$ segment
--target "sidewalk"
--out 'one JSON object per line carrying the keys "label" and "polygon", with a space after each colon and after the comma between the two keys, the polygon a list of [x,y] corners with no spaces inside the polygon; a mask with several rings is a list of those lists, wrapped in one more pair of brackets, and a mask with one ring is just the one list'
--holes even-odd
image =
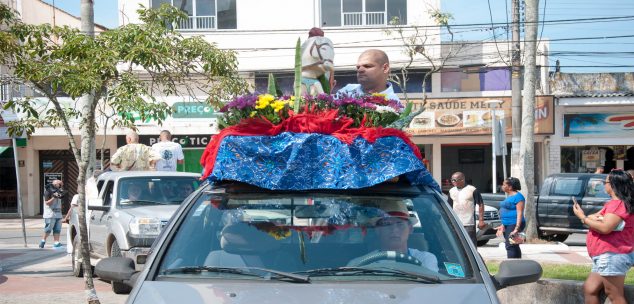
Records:
{"label": "sidewalk", "polygon": [[[532,244],[524,244],[520,245],[522,252],[522,258],[534,260],[540,263],[561,264],[574,264],[591,265],[592,261],[588,254],[585,246],[569,246],[560,242],[558,243]],[[478,251],[485,261],[500,261],[507,260],[507,255],[504,242],[494,246],[486,246],[478,247]]]}
{"label": "sidewalk", "polygon": [[[0,230],[18,230],[22,229],[22,223],[20,218],[14,218],[8,219],[4,218],[0,220]],[[43,229],[44,225],[44,220],[40,217],[36,218],[25,218],[25,228],[28,229],[39,229],[39,228]]]}

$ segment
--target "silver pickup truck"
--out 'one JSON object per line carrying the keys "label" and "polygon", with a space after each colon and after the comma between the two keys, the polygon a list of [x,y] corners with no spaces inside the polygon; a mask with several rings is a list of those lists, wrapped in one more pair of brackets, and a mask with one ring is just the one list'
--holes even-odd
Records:
{"label": "silver pickup truck", "polygon": [[[98,197],[88,199],[86,221],[87,219],[91,261],[94,266],[100,258],[121,256],[130,258],[134,260],[137,268],[141,268],[136,258],[139,254],[145,255],[156,238],[183,200],[198,187],[200,174],[179,172],[139,171],[130,171],[126,172],[105,172],[97,178]],[[73,272],[75,276],[81,276],[83,272],[79,255],[79,225],[78,212],[72,212],[72,217],[69,224],[69,234],[72,241],[72,260]],[[125,292],[128,287],[124,285],[113,284],[113,290],[117,293]]]}

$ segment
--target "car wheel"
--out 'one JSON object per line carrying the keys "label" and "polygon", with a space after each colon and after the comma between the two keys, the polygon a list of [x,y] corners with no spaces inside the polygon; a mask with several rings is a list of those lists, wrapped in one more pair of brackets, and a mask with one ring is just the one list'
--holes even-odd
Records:
{"label": "car wheel", "polygon": [[[117,282],[111,282],[112,290],[115,294],[129,294],[132,289],[131,287],[123,283]],[[120,257],[122,256],[120,248],[116,240],[117,239],[115,239],[112,244],[110,252],[110,256],[113,257]]]}
{"label": "car wheel", "polygon": [[564,242],[569,236],[569,234],[558,233],[556,234],[545,234],[543,231],[539,230],[539,237],[544,240],[552,242]]}
{"label": "car wheel", "polygon": [[486,245],[489,241],[490,240],[478,240],[477,242],[477,246],[482,246]]}
{"label": "car wheel", "polygon": [[76,277],[82,277],[83,275],[83,259],[80,258],[80,247],[81,245],[79,241],[79,237],[78,235],[73,239],[72,262],[72,267],[73,275]]}
{"label": "car wheel", "polygon": [[121,251],[116,239],[112,242],[110,253],[110,257],[120,257],[122,256]]}

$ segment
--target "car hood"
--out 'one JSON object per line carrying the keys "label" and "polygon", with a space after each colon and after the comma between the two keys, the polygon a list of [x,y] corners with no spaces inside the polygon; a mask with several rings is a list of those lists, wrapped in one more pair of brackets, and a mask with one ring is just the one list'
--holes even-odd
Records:
{"label": "car hood", "polygon": [[361,303],[365,304],[380,303],[418,303],[422,301],[430,303],[498,303],[497,299],[490,299],[484,284],[431,284],[404,282],[395,283],[375,282],[352,283],[346,282],[330,283],[314,282],[310,284],[263,282],[238,282],[208,283],[145,281],[134,298],[130,297],[128,303],[144,304],[177,303],[250,303],[264,304],[269,303],[296,303],[301,304],[324,303]]}
{"label": "car hood", "polygon": [[131,208],[123,209],[121,210],[135,217],[141,217],[158,218],[164,220],[168,220],[172,216],[179,206],[180,205],[156,205],[152,206],[143,206]]}

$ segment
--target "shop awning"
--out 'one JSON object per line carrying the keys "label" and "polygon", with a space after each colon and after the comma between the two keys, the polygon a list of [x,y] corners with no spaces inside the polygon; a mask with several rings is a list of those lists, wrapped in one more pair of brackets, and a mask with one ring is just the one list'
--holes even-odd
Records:
{"label": "shop awning", "polygon": [[13,156],[13,150],[11,146],[0,146],[0,158],[12,158]]}

